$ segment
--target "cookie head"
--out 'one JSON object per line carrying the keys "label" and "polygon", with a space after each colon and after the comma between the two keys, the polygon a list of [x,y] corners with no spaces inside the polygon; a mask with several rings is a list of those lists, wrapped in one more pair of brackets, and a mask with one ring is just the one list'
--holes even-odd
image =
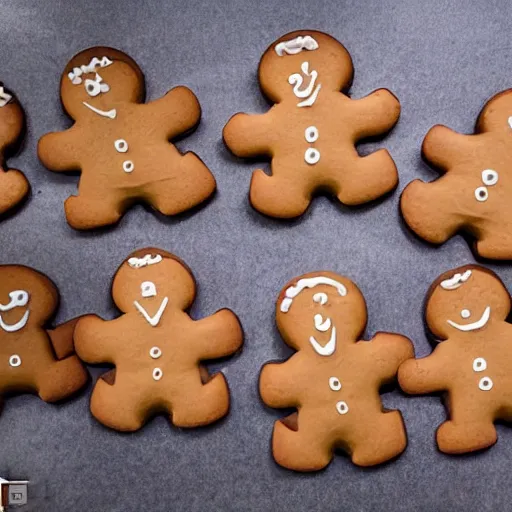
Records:
{"label": "cookie head", "polygon": [[144,96],[144,78],[140,69],[133,59],[124,53],[114,49],[105,47],[96,47],[85,50],[73,57],[66,67],[61,79],[61,100],[66,111],[75,121],[89,112],[102,112],[105,117],[115,118],[114,110],[117,103],[122,102],[131,102],[138,103],[142,101]]}
{"label": "cookie head", "polygon": [[196,285],[190,270],[176,256],[158,249],[148,248],[137,251],[129,256],[122,264],[115,275],[112,287],[112,294],[115,304],[122,312],[126,313],[133,310],[134,306],[138,309],[155,312],[164,304],[163,309],[176,308],[184,311],[190,307],[195,297]]}
{"label": "cookie head", "polygon": [[0,266],[0,335],[11,334],[19,334],[32,326],[41,326],[51,317],[58,304],[58,293],[54,284],[45,276],[27,267],[14,265]]}
{"label": "cookie head", "polygon": [[481,333],[494,322],[502,322],[506,320],[511,308],[511,303],[509,294],[502,282],[492,271],[476,266],[466,266],[447,272],[435,281],[429,295],[426,310],[426,322],[433,335],[442,340],[452,337],[471,339],[471,333]]}
{"label": "cookie head", "polygon": [[365,328],[367,316],[366,303],[360,291],[355,284],[345,277],[329,272],[316,272],[304,275],[291,281],[284,287],[279,296],[276,308],[276,318],[278,327],[287,344],[297,349],[311,349],[320,356],[328,356],[333,354],[342,339],[346,339],[356,341]]}
{"label": "cookie head", "polygon": [[13,93],[9,90],[0,82],[0,153],[2,153],[8,148],[14,145],[20,136],[23,129],[24,121],[24,113],[19,103]]}
{"label": "cookie head", "polygon": [[476,122],[476,132],[499,132],[509,134],[512,138],[512,89],[508,89],[497,94],[488,101],[482,110]]}
{"label": "cookie head", "polygon": [[287,98],[295,99],[299,95],[304,96],[304,101],[312,100],[320,86],[324,90],[338,91],[346,89],[350,86],[353,76],[353,65],[350,55],[343,45],[331,36],[321,32],[309,30],[300,30],[286,34],[271,44],[264,54],[259,65],[258,75],[261,88],[265,96],[275,103],[279,102]]}

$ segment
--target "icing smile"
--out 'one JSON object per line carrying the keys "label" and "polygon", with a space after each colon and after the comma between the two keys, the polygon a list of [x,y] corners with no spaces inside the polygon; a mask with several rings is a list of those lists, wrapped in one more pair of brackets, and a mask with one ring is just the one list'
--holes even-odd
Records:
{"label": "icing smile", "polygon": [[[17,307],[22,307],[28,305],[29,295],[25,290],[14,290],[9,293],[10,301],[7,305],[0,304],[0,312],[7,312],[12,310]],[[21,319],[14,324],[9,324],[5,323],[0,313],[0,328],[7,332],[16,332],[25,327],[29,317],[29,311],[27,308]]]}
{"label": "icing smile", "polygon": [[163,313],[164,312],[168,302],[168,297],[165,297],[162,301],[160,306],[156,314],[152,317],[148,314],[146,310],[138,301],[134,301],[134,304],[138,311],[143,315],[145,319],[152,327],[156,327],[159,323]]}
{"label": "icing smile", "polygon": [[[309,340],[313,348],[319,355],[324,356],[329,356],[333,354],[336,348],[336,329],[333,325],[331,333],[331,336],[327,344],[323,346],[316,340],[314,336],[311,336]],[[318,328],[318,330],[327,330],[329,327],[323,328],[328,321],[330,327],[330,324],[330,319],[327,319],[322,326],[322,328]],[[315,317],[315,324],[316,322],[316,315]]]}
{"label": "icing smile", "polygon": [[486,325],[490,318],[491,310],[490,306],[487,306],[484,312],[479,320],[475,322],[468,324],[459,324],[450,320],[447,321],[451,326],[457,329],[465,332],[480,329]]}

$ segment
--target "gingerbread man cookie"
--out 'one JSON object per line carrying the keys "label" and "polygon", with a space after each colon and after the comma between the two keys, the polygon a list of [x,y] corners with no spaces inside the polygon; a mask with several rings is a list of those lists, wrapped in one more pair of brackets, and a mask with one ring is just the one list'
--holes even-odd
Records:
{"label": "gingerbread man cookie", "polygon": [[394,95],[385,89],[379,89],[363,99],[352,100],[340,91],[349,89],[353,76],[353,65],[349,52],[333,37],[317,31],[301,30],[284,35],[268,48],[260,61],[258,75],[263,94],[275,105],[264,115],[237,114],[230,119],[223,131],[224,141],[230,150],[239,157],[267,156],[271,158],[272,177],[260,169],[253,173],[250,189],[250,202],[255,209],[271,217],[290,218],[300,216],[308,207],[315,193],[325,191],[335,195],[343,204],[356,205],[374,200],[394,189],[398,182],[397,169],[389,153],[383,149],[361,158],[355,148],[357,141],[368,137],[383,135],[397,123],[400,112],[400,104]]}
{"label": "gingerbread man cookie", "polygon": [[186,312],[195,299],[196,286],[192,273],[178,258],[162,250],[149,248],[137,251],[124,261],[114,276],[112,290],[113,300],[123,314],[115,320],[105,321],[94,316],[82,318],[76,327],[75,340],[76,350],[82,359],[90,363],[111,363],[116,369],[98,379],[91,398],[91,411],[98,421],[111,428],[122,431],[134,431],[140,429],[147,420],[156,413],[168,413],[174,425],[181,427],[194,427],[212,423],[227,414],[229,407],[229,390],[224,376],[221,372],[211,377],[199,362],[231,355],[241,347],[243,340],[242,328],[236,315],[228,309],[223,309],[209,317],[194,322]]}
{"label": "gingerbread man cookie", "polygon": [[3,397],[11,393],[32,392],[38,394],[41,399],[47,402],[55,402],[68,397],[78,391],[86,384],[88,377],[84,368],[74,353],[73,342],[73,332],[78,319],[72,320],[54,329],[48,330],[46,325],[58,307],[59,294],[54,284],[44,275],[30,268],[16,265],[1,265],[0,270],[0,406]]}
{"label": "gingerbread man cookie", "polygon": [[473,265],[469,265],[445,273],[436,280],[428,293],[426,309],[426,323],[434,337],[440,341],[430,356],[419,359],[406,361],[401,365],[398,375],[400,386],[406,393],[419,394],[442,392],[447,393],[446,403],[450,419],[442,424],[437,431],[437,445],[443,453],[460,454],[486,448],[494,444],[498,438],[493,422],[500,419],[508,421],[512,420],[512,376],[510,372],[512,361],[512,326],[506,321],[511,309],[511,297],[498,276],[488,269]]}
{"label": "gingerbread man cookie", "polygon": [[38,154],[44,165],[53,171],[82,171],[78,195],[68,198],[65,204],[66,217],[70,225],[77,229],[88,229],[116,223],[130,206],[136,202],[145,202],[165,215],[174,215],[198,205],[212,195],[216,186],[214,177],[198,156],[190,152],[183,155],[169,141],[195,128],[200,119],[201,111],[197,98],[188,88],[181,86],[173,88],[162,98],[147,104],[143,103],[145,91],[144,76],[135,62],[125,54],[112,48],[96,47],[84,51],[73,57],[66,67],[61,80],[61,98],[64,109],[76,123],[64,132],[47,134],[39,140]]}
{"label": "gingerbread man cookie", "polygon": [[297,408],[297,412],[275,423],[272,442],[273,455],[279,465],[299,471],[315,471],[327,466],[331,460],[335,449],[342,449],[350,455],[353,463],[362,466],[370,466],[382,463],[400,454],[407,445],[405,428],[399,411],[384,411],[379,394],[379,387],[394,380],[399,366],[405,360],[414,356],[412,344],[407,338],[397,334],[379,333],[370,341],[358,341],[365,328],[367,317],[366,303],[358,287],[347,278],[330,272],[317,272],[304,275],[288,283],[279,296],[276,309],[277,326],[286,344],[298,351],[283,363],[269,363],[263,367],[260,378],[260,394],[265,404],[275,408]]}
{"label": "gingerbread man cookie", "polygon": [[5,163],[6,158],[20,142],[24,127],[24,114],[21,106],[12,92],[8,91],[0,81],[0,215],[4,213],[21,202],[27,195],[29,191],[29,184],[23,173],[17,170],[7,170]]}
{"label": "gingerbread man cookie", "polygon": [[416,179],[406,187],[401,198],[401,208],[405,221],[418,236],[432,243],[438,244],[443,243],[459,231],[465,232],[475,239],[475,252],[481,257],[500,260],[512,258],[512,208],[510,198],[512,191],[512,178],[508,177],[512,161],[512,88],[491,98],[478,117],[474,135],[461,135],[444,126],[437,125],[430,130],[424,140],[422,150],[424,158],[433,166],[445,174],[433,182],[427,184]]}

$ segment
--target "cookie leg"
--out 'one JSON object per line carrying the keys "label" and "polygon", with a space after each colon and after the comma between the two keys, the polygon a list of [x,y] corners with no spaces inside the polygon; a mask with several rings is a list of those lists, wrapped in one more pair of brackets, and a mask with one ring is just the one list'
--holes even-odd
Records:
{"label": "cookie leg", "polygon": [[391,191],[398,185],[398,174],[395,164],[387,150],[381,149],[367,156],[358,158],[351,162],[347,163],[342,175],[339,179],[339,191],[337,195],[338,199],[344,204],[349,205],[359,205],[374,200]]}
{"label": "cookie leg", "polygon": [[29,190],[29,185],[27,180],[21,172],[16,170],[10,170],[6,172],[0,170],[0,215],[16,205],[25,197]]}
{"label": "cookie leg", "polygon": [[46,372],[44,372],[37,382],[38,393],[41,399],[46,402],[55,402],[63,399],[71,395],[83,387],[86,383],[88,378],[88,374],[78,358],[74,355],[65,359],[52,363]]}
{"label": "cookie leg", "polygon": [[350,446],[352,462],[359,466],[371,466],[383,463],[397,456],[404,451],[407,445],[407,440],[404,426],[401,414],[397,411],[394,411],[386,413],[382,413],[372,422],[364,426],[358,430],[358,437]]}
{"label": "cookie leg", "polygon": [[437,443],[441,452],[452,454],[459,454],[471,452],[492,446],[497,440],[497,435],[495,427],[492,422],[479,422],[475,421],[461,422],[447,421],[438,428],[436,435]]}
{"label": "cookie leg", "polygon": [[120,431],[131,432],[139,430],[145,422],[147,415],[148,401],[143,400],[140,394],[140,390],[133,390],[122,388],[117,384],[110,385],[101,378],[99,378],[95,386],[91,397],[90,408],[93,415],[99,422],[113,429]]}
{"label": "cookie leg", "polygon": [[172,422],[175,426],[182,427],[194,427],[206,425],[212,423],[226,415],[229,409],[229,402],[230,400],[228,387],[224,375],[218,373],[210,381],[203,385],[189,386],[183,386],[188,388],[188,392],[180,397],[173,397],[172,404]]}
{"label": "cookie leg", "polygon": [[80,195],[69,197],[65,202],[65,212],[68,223],[74,228],[80,230],[85,230],[114,224],[119,221],[128,206],[128,202],[123,203],[116,198],[106,195],[98,199],[93,199]]}
{"label": "cookie leg", "polygon": [[509,235],[512,228],[505,228],[503,234],[500,236],[489,236],[476,242],[476,251],[480,256],[484,258],[504,260],[512,260],[512,237]]}
{"label": "cookie leg", "polygon": [[308,184],[307,186],[299,180],[293,179],[286,175],[282,176],[275,175],[269,176],[261,170],[257,170],[253,173],[250,188],[250,202],[253,207],[260,212],[271,217],[282,218],[294,218],[303,214],[309,206],[311,199],[311,192]]}
{"label": "cookie leg", "polygon": [[321,431],[310,429],[303,429],[293,430],[286,425],[283,421],[275,421],[272,440],[272,450],[275,461],[280,465],[289,469],[302,472],[315,471],[322,469],[328,465],[332,458],[332,450],[328,443],[325,441]]}
{"label": "cookie leg", "polygon": [[164,215],[175,215],[195,207],[210,197],[216,189],[216,183],[215,179],[210,171],[199,157],[191,152],[179,157],[178,168],[172,170],[173,178],[147,184],[142,195],[143,199]]}

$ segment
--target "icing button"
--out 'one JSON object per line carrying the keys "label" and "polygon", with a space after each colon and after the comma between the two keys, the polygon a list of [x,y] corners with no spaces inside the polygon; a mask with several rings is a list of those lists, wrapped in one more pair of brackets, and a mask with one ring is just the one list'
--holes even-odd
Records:
{"label": "icing button", "polygon": [[119,139],[114,142],[115,149],[120,153],[126,153],[128,150],[128,144],[126,140],[122,139]]}
{"label": "icing button", "polygon": [[130,160],[126,160],[128,161],[123,162],[123,168],[124,172],[129,173],[131,173],[134,169],[134,163]]}
{"label": "icing button", "polygon": [[12,355],[9,359],[9,362],[10,366],[15,367],[19,367],[21,364],[21,360],[20,356],[15,354],[16,355]]}
{"label": "icing button", "polygon": [[155,346],[150,349],[150,357],[154,359],[158,359],[162,354],[162,352],[160,348]]}
{"label": "icing button", "polygon": [[163,371],[159,368],[155,368],[153,371],[153,378],[155,381],[159,381],[163,376]]}

